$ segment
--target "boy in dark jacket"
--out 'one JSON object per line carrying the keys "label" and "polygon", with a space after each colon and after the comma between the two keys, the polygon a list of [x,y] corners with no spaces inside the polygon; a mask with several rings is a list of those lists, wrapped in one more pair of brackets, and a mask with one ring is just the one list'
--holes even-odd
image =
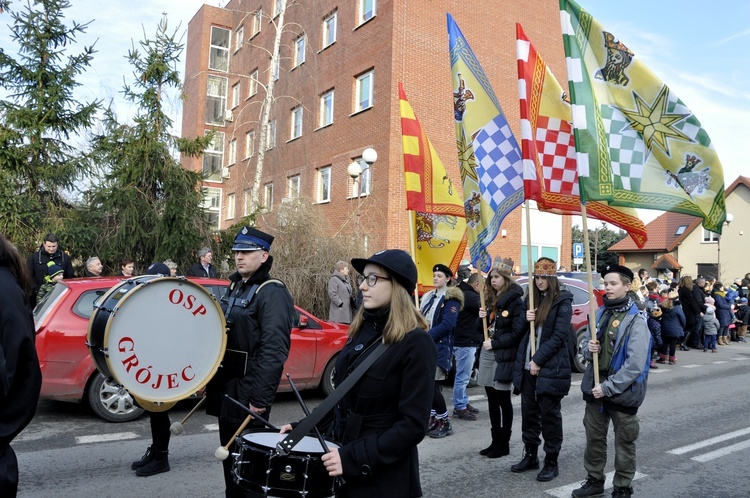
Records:
{"label": "boy in dark jacket", "polygon": [[[662,310],[660,306],[655,306],[650,309],[647,324],[652,337],[652,353],[651,357],[650,368],[658,368],[655,363],[653,356],[657,349],[662,346],[662,327],[661,323],[662,315]],[[664,363],[662,360],[660,363]]]}

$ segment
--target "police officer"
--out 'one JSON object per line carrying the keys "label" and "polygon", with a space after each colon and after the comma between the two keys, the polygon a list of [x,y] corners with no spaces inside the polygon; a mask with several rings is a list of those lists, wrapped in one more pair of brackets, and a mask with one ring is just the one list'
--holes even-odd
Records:
{"label": "police officer", "polygon": [[[227,394],[252,410],[268,418],[289,350],[294,311],[292,298],[283,283],[270,277],[273,258],[269,253],[274,237],[252,227],[246,226],[235,237],[233,248],[237,272],[229,277],[231,284],[221,302],[228,325],[227,348],[221,367],[207,387],[207,414],[219,417],[220,442],[222,446],[228,443],[248,414],[223,396]],[[236,485],[231,474],[232,458],[223,461],[227,497],[254,496]],[[249,427],[259,427],[259,422],[253,420]]]}

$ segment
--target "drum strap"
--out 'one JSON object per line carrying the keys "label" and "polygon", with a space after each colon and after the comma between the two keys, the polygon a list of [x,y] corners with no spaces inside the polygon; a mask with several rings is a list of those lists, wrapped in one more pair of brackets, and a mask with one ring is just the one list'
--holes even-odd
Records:
{"label": "drum strap", "polygon": [[327,413],[331,411],[343,397],[359,380],[364,374],[382,355],[386,351],[390,348],[391,344],[381,343],[350,375],[346,377],[342,383],[319,405],[290,432],[287,437],[277,444],[276,449],[278,453],[285,456],[289,454],[293,447],[307,435],[319,421],[323,419]]}
{"label": "drum strap", "polygon": [[225,313],[225,319],[227,324],[232,323],[230,316],[233,307],[237,304],[243,307],[247,307],[255,296],[263,286],[270,283],[274,283],[284,285],[279,279],[270,279],[258,284],[252,285],[246,295],[247,299],[239,299],[239,296],[235,295],[231,295],[234,291],[234,285],[230,286],[228,304]]}

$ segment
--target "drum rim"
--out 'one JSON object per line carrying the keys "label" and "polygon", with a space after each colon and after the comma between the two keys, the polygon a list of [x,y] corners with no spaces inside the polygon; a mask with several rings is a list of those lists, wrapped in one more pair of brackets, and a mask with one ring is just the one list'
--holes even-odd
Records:
{"label": "drum rim", "polygon": [[[140,290],[155,282],[173,281],[191,286],[198,289],[210,298],[210,302],[214,305],[220,318],[221,342],[216,360],[206,377],[193,389],[187,392],[168,398],[157,400],[148,399],[144,396],[136,395],[116,376],[110,364],[110,358],[109,354],[104,354],[105,361],[111,372],[112,377],[118,384],[122,385],[139,404],[159,408],[151,411],[162,411],[168,409],[163,406],[171,403],[170,407],[182,400],[205,388],[210,381],[214,377],[220,366],[226,350],[227,341],[226,320],[218,300],[200,284],[193,282],[182,276],[163,276],[141,275],[126,280],[110,289],[112,292],[124,285],[140,279],[145,280],[136,282],[136,286],[127,292],[112,310],[107,319],[103,336],[103,348],[108,344],[114,317],[125,302]],[[101,296],[109,298],[111,294],[109,292]],[[142,277],[154,277],[146,279]],[[102,304],[107,301],[103,299]]]}

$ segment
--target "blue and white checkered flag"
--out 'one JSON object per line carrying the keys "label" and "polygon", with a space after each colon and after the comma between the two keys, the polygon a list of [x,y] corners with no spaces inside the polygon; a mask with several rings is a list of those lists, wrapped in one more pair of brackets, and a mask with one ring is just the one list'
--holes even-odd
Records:
{"label": "blue and white checkered flag", "polygon": [[[523,188],[523,168],[521,152],[509,126],[502,114],[497,116],[480,131],[473,140],[473,146],[477,164],[476,168],[481,193],[484,200],[496,211],[502,208],[506,199],[513,197]],[[516,206],[510,206],[508,212],[512,209]]]}

